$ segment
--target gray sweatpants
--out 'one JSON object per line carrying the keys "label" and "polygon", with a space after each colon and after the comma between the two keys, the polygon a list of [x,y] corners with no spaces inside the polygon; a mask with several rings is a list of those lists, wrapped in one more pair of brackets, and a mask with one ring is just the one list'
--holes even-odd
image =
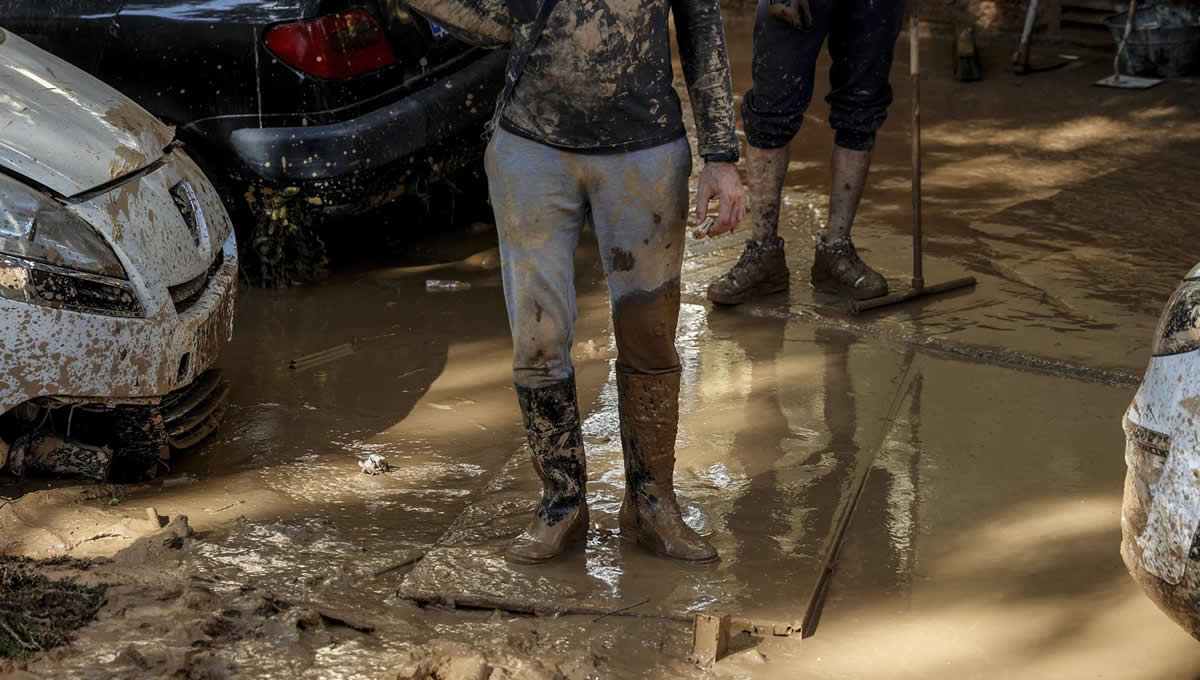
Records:
{"label": "gray sweatpants", "polygon": [[609,285],[620,370],[634,373],[661,374],[680,369],[674,341],[679,311],[679,282],[684,246],[691,154],[685,138],[652,148],[623,153],[583,154],[552,148],[498,128],[486,152],[486,171],[499,234],[504,291],[514,346],[514,382],[536,389],[572,376],[571,352],[576,316],[573,257],[586,219],[593,224]]}

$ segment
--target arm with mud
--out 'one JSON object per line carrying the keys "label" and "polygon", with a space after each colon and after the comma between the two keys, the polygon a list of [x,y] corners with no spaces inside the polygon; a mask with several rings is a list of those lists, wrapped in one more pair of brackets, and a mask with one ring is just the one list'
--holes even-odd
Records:
{"label": "arm with mud", "polygon": [[683,68],[696,125],[700,155],[709,161],[737,161],[740,147],[736,137],[731,79],[719,0],[671,0]]}
{"label": "arm with mud", "polygon": [[442,25],[456,37],[475,46],[494,49],[506,47],[512,42],[513,36],[511,25],[511,19],[505,0],[410,0],[409,6],[418,12],[428,16]]}

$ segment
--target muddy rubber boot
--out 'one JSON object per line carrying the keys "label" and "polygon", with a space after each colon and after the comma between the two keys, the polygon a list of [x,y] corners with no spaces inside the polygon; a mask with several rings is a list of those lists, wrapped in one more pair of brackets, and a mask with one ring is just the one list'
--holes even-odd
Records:
{"label": "muddy rubber boot", "polygon": [[725,305],[736,305],[756,297],[760,297],[789,290],[790,274],[787,266],[783,239],[776,236],[761,241],[749,240],[740,258],[730,271],[711,283],[707,290],[707,298],[714,303]]}
{"label": "muddy rubber boot", "polygon": [[718,555],[712,545],[687,525],[683,520],[673,486],[680,372],[658,375],[624,373],[618,366],[617,377],[620,422],[626,475],[626,490],[620,513],[620,528],[623,535],[659,554],[678,559],[700,563],[717,561]]}
{"label": "muddy rubber boot", "polygon": [[573,377],[549,386],[537,388],[516,386],[534,467],[543,484],[542,498],[528,528],[510,544],[507,554],[512,561],[524,564],[540,563],[562,554],[569,544],[585,539],[588,525],[588,512],[585,495],[586,477],[586,461]]}
{"label": "muddy rubber boot", "polygon": [[886,295],[888,291],[888,285],[885,278],[862,261],[849,238],[831,242],[827,241],[822,234],[817,240],[811,279],[812,286],[818,290],[851,297],[857,300],[863,300]]}

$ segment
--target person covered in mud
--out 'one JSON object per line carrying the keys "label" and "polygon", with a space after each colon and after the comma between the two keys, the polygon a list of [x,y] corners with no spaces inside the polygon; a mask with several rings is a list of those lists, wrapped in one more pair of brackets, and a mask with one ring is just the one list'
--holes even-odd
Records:
{"label": "person covered in mud", "polygon": [[706,294],[715,304],[736,305],[750,299],[788,290],[790,280],[782,238],[777,235],[782,190],[789,164],[791,142],[801,126],[812,97],[816,63],[827,37],[831,56],[829,104],[829,122],[835,133],[832,167],[832,187],[826,231],[817,238],[810,282],[816,289],[861,300],[888,294],[886,279],[860,259],[849,235],[867,180],[876,133],[885,120],[893,95],[889,79],[895,43],[902,25],[905,3],[901,0],[760,0],[755,23],[753,49],[753,86],[743,98],[742,109],[748,147],[747,160],[753,235],[733,269],[711,283]]}
{"label": "person covered in mud", "polygon": [[625,458],[626,492],[620,515],[621,532],[662,555],[702,563],[718,558],[713,546],[684,523],[672,484],[681,367],[674,342],[680,305],[680,280],[692,158],[673,81],[668,15],[673,14],[704,165],[699,177],[697,219],[706,219],[710,197],[720,202],[712,232],[730,231],[744,215],[743,188],[735,166],[739,153],[723,27],[718,0],[412,0],[409,5],[469,42],[486,47],[511,47],[505,92],[501,94],[485,162],[500,241],[503,285],[515,349],[514,377],[535,469],[543,482],[543,497],[527,530],[509,546],[510,560],[535,564],[557,556],[587,532],[586,463],[570,353],[575,319],[574,252],[586,221],[593,225],[607,275],[615,327],[620,425]]}

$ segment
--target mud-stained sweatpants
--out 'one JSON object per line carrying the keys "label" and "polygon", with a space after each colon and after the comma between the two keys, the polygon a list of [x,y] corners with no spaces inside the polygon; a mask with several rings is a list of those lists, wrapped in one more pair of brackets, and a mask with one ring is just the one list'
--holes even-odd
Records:
{"label": "mud-stained sweatpants", "polygon": [[825,100],[830,104],[829,124],[835,131],[835,144],[847,149],[865,150],[873,147],[877,130],[884,124],[893,96],[889,78],[896,41],[902,26],[905,9],[905,0],[810,0],[814,24],[806,30],[798,30],[770,16],[768,12],[768,0],[760,0],[755,20],[752,71],[754,85],[743,98],[742,111],[748,143],[757,148],[779,148],[790,142],[800,128],[813,94],[818,56],[827,38],[832,62],[829,74],[831,89]]}
{"label": "mud-stained sweatpants", "polygon": [[609,285],[620,369],[631,373],[662,374],[680,369],[674,342],[680,302],[679,282],[684,246],[691,154],[685,138],[647,149],[613,154],[575,153],[550,147],[499,129],[486,150],[486,167],[499,235],[504,291],[514,345],[514,382],[525,387],[544,387],[573,375],[570,355],[577,313],[574,284],[574,253],[586,221],[592,221]]}

